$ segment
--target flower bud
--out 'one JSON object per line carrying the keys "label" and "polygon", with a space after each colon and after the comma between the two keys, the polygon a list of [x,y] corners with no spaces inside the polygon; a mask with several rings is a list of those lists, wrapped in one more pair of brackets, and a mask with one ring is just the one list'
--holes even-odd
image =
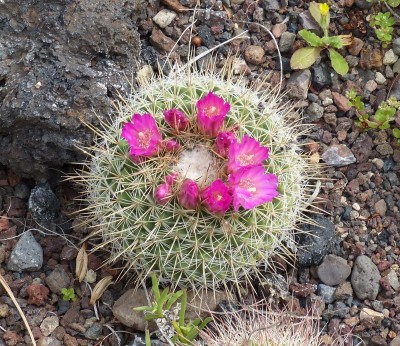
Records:
{"label": "flower bud", "polygon": [[166,183],[165,183],[158,185],[155,191],[154,196],[155,201],[159,204],[164,205],[170,200],[172,196],[171,187]]}
{"label": "flower bud", "polygon": [[197,207],[199,200],[199,189],[198,184],[194,181],[190,179],[185,179],[182,184],[180,191],[178,195],[178,201],[181,206],[187,209],[194,209]]}

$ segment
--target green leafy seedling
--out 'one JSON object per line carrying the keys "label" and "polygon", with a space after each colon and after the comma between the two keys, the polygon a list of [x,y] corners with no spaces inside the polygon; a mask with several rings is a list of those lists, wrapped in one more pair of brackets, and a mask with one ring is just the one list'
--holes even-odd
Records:
{"label": "green leafy seedling", "polygon": [[328,50],[332,66],[337,73],[341,75],[348,73],[349,67],[347,62],[343,57],[336,49],[340,49],[345,46],[350,45],[352,41],[351,35],[328,36],[328,31],[330,19],[329,10],[329,5],[325,3],[323,5],[312,1],[309,8],[311,14],[323,30],[323,37],[320,37],[312,32],[305,29],[299,31],[299,35],[311,46],[298,49],[292,56],[290,62],[292,69],[304,69],[309,67],[316,61],[320,54],[324,49]]}
{"label": "green leafy seedling", "polygon": [[[135,311],[141,311],[145,312],[145,319],[149,321],[161,318],[165,318],[164,312],[170,310],[172,306],[179,298],[181,303],[178,321],[172,321],[172,325],[176,333],[171,340],[174,344],[189,345],[193,345],[193,341],[197,337],[199,332],[211,321],[210,317],[203,320],[198,318],[185,324],[185,317],[187,305],[187,296],[186,289],[180,290],[175,293],[169,293],[168,287],[161,292],[158,287],[159,283],[155,274],[152,274],[152,288],[154,296],[154,300],[151,306],[143,306],[134,308]],[[146,346],[147,346],[150,339],[150,337],[146,329]]]}
{"label": "green leafy seedling", "polygon": [[375,33],[377,37],[382,43],[383,48],[386,48],[391,42],[393,38],[392,34],[394,30],[394,26],[395,22],[389,11],[384,13],[380,12],[377,15],[371,16],[371,20],[370,23],[371,27],[375,30]]}
{"label": "green leafy seedling", "polygon": [[[350,89],[346,94],[346,96],[349,100],[349,106],[355,107],[358,120],[357,119],[356,123],[359,127],[365,131],[373,129],[377,129],[384,130],[389,129],[391,125],[395,119],[396,114],[400,109],[400,101],[392,97],[385,101],[382,101],[374,115],[370,117],[368,113],[365,110],[365,106],[361,99],[361,96],[356,93],[355,89]],[[393,136],[398,140],[398,144],[400,144],[400,129],[396,127],[392,131]]]}
{"label": "green leafy seedling", "polygon": [[154,300],[151,306],[143,306],[134,308],[135,311],[141,311],[145,312],[145,319],[148,321],[164,317],[164,310],[170,310],[173,304],[181,297],[183,293],[182,291],[178,291],[174,293],[169,293],[169,287],[166,288],[160,293],[158,280],[155,274],[152,274],[152,288],[154,296]]}
{"label": "green leafy seedling", "polygon": [[62,299],[65,301],[75,301],[76,297],[75,296],[74,288],[70,287],[72,288],[62,288],[61,291],[62,295]]}
{"label": "green leafy seedling", "polygon": [[397,139],[398,143],[399,146],[400,144],[400,129],[398,128],[394,128],[392,132],[393,136]]}
{"label": "green leafy seedling", "polygon": [[186,290],[183,290],[183,294],[181,298],[181,307],[179,317],[179,322],[173,321],[172,320],[172,324],[176,333],[172,340],[173,342],[180,341],[184,345],[192,345],[194,340],[202,329],[212,320],[210,317],[208,317],[202,321],[199,317],[194,320],[190,320],[186,325],[185,322],[185,316],[187,304],[187,295]]}

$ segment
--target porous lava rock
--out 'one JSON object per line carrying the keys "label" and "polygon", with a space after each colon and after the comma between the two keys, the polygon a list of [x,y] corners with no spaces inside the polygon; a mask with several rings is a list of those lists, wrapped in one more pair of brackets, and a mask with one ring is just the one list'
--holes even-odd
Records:
{"label": "porous lava rock", "polygon": [[88,129],[82,125],[82,121],[96,125],[96,113],[105,118],[112,112],[111,103],[117,92],[124,93],[128,88],[128,80],[124,75],[130,76],[135,69],[140,51],[140,42],[139,35],[135,29],[135,20],[144,12],[145,0],[128,1],[120,0],[82,0],[78,1],[66,0],[27,0],[22,2],[15,0],[5,0],[0,3],[0,163],[14,170],[17,175],[34,178],[39,181],[46,179],[50,167],[56,167],[82,159],[76,145],[90,143],[92,136]]}

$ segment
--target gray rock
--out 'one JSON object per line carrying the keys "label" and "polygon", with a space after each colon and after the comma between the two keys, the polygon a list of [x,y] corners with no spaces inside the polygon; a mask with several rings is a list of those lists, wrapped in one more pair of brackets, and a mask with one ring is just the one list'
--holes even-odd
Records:
{"label": "gray rock", "polygon": [[390,346],[400,346],[400,336],[396,336],[390,343]]}
{"label": "gray rock", "polygon": [[100,335],[101,335],[102,331],[102,325],[99,323],[96,322],[85,331],[84,336],[88,339],[93,340],[97,340]]}
{"label": "gray rock", "polygon": [[[144,312],[134,311],[133,308],[141,306],[148,306],[148,302],[145,293],[143,289],[130,289],[123,294],[115,303],[112,310],[115,317],[120,322],[126,326],[134,329],[140,331],[144,331],[146,326],[143,313]],[[148,326],[149,330],[153,331],[157,329],[155,322],[150,322]]]}
{"label": "gray rock", "polygon": [[322,34],[322,30],[321,28],[311,15],[309,11],[304,11],[299,14],[300,25],[301,24],[303,28],[311,31],[317,34]]}
{"label": "gray rock", "polygon": [[60,204],[57,197],[51,189],[50,185],[48,183],[40,185],[34,187],[31,192],[28,203],[28,207],[31,213],[34,220],[39,224],[43,226],[48,227],[55,222],[59,212],[60,208]]}
{"label": "gray rock", "polygon": [[319,63],[321,64],[316,64],[312,66],[310,68],[312,76],[312,85],[318,90],[320,90],[329,86],[332,84],[332,80],[329,68],[326,63]]}
{"label": "gray rock", "polygon": [[325,303],[329,304],[333,302],[334,302],[335,298],[334,293],[335,295],[336,288],[322,284],[319,284],[318,287],[317,292],[320,297],[322,297]]}
{"label": "gray rock", "polygon": [[294,42],[296,38],[296,35],[293,33],[286,31],[281,36],[279,43],[279,47],[281,52],[283,53],[288,52],[292,49]]}
{"label": "gray rock", "polygon": [[353,153],[356,158],[358,164],[359,163],[366,162],[371,155],[372,153],[373,142],[371,137],[367,134],[366,133],[362,133],[356,140],[353,145],[352,150]]}
{"label": "gray rock", "polygon": [[46,284],[50,289],[53,293],[59,294],[60,293],[62,288],[69,288],[71,285],[71,278],[61,265],[57,265],[53,271],[47,276],[45,280]]}
{"label": "gray rock", "polygon": [[[143,334],[134,334],[134,340],[133,340],[128,344],[125,346],[146,346],[145,339],[145,335]],[[163,342],[157,339],[151,339],[151,346],[168,346],[169,344]]]}
{"label": "gray rock", "polygon": [[367,9],[371,8],[372,4],[372,2],[367,0],[355,0],[355,2],[356,6],[362,9]]}
{"label": "gray rock", "polygon": [[164,9],[160,11],[153,17],[153,20],[159,27],[164,28],[168,26],[174,20],[177,15],[176,13],[167,9]]}
{"label": "gray rock", "polygon": [[21,199],[25,199],[29,197],[30,193],[30,189],[25,183],[21,182],[22,183],[18,183],[14,188],[14,192],[15,196]]}
{"label": "gray rock", "polygon": [[357,257],[354,263],[353,269],[351,277],[351,283],[354,291],[357,297],[362,300],[367,298],[373,300],[377,297],[379,290],[379,282],[381,277],[379,271],[377,267],[368,256],[362,255]]}
{"label": "gray rock", "polygon": [[385,143],[377,145],[376,149],[380,155],[381,154],[383,156],[392,155],[394,151],[393,150],[393,149],[389,143]]}
{"label": "gray rock", "polygon": [[334,316],[336,316],[340,318],[343,318],[348,314],[350,309],[345,303],[338,301],[339,302],[335,302],[333,308],[334,312]]}
{"label": "gray rock", "polygon": [[49,316],[44,319],[40,325],[40,329],[43,335],[45,336],[49,336],[59,325],[59,317],[57,316]]}
{"label": "gray rock", "polygon": [[260,6],[267,11],[276,11],[280,9],[280,5],[279,1],[275,0],[260,0],[259,5]]}
{"label": "gray rock", "polygon": [[211,31],[209,27],[205,25],[203,25],[198,27],[198,35],[201,37],[203,45],[204,46],[208,47],[206,48],[211,48],[215,46],[215,38]]}
{"label": "gray rock", "polygon": [[307,123],[316,121],[322,117],[324,112],[324,108],[320,105],[317,103],[312,103],[306,110],[304,115],[304,119]]}
{"label": "gray rock", "polygon": [[399,57],[400,55],[400,37],[396,38],[392,41],[392,47],[394,54],[398,55]]}
{"label": "gray rock", "polygon": [[298,71],[292,74],[290,77],[287,82],[286,90],[291,97],[299,99],[306,99],[309,85],[311,77],[311,73],[310,70],[306,69],[307,70]]}
{"label": "gray rock", "polygon": [[394,49],[389,49],[385,54],[383,58],[383,64],[386,65],[391,65],[395,63],[398,59],[398,55],[395,54],[393,50]]}
{"label": "gray rock", "polygon": [[95,125],[98,121],[95,113],[106,119],[113,111],[112,102],[116,90],[122,93],[130,90],[129,83],[121,75],[130,75],[135,70],[140,51],[140,38],[135,27],[135,18],[144,12],[147,1],[103,0],[62,1],[54,0],[27,0],[22,4],[16,0],[9,0],[0,5],[0,21],[3,25],[0,31],[0,134],[0,163],[10,167],[18,176],[34,178],[38,181],[45,181],[49,175],[49,167],[59,167],[67,163],[80,161],[85,157],[77,148],[77,144],[90,145],[92,138],[92,132],[82,125],[82,120]]}
{"label": "gray rock", "polygon": [[304,267],[314,265],[318,265],[322,260],[331,250],[337,241],[337,237],[334,224],[324,216],[318,215],[313,220],[315,224],[306,224],[301,227],[304,233],[299,235],[297,240],[298,246],[297,259],[299,266]]}
{"label": "gray rock", "polygon": [[356,162],[356,159],[352,152],[347,146],[343,144],[337,145],[338,144],[334,144],[326,150],[321,156],[324,161],[328,164],[332,166],[339,167],[345,166],[350,164]]}
{"label": "gray rock", "polygon": [[9,261],[7,266],[9,270],[16,271],[35,271],[39,270],[42,266],[43,262],[43,250],[42,248],[35,239],[30,231],[26,231],[22,236],[17,243],[11,254]]}
{"label": "gray rock", "polygon": [[57,337],[51,336],[45,336],[41,338],[38,341],[37,345],[40,346],[62,346],[62,345],[61,341],[56,338]]}
{"label": "gray rock", "polygon": [[351,272],[351,267],[348,265],[346,260],[340,257],[333,255],[327,255],[324,259],[322,263],[318,266],[317,273],[320,280],[325,284],[329,286],[334,286],[339,285],[345,281]]}

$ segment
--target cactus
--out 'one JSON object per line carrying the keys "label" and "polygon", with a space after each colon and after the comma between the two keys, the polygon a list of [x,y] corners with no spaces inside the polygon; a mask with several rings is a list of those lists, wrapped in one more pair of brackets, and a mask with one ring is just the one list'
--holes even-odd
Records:
{"label": "cactus", "polygon": [[[293,245],[293,232],[296,228],[296,223],[305,217],[302,213],[308,205],[308,199],[313,188],[310,181],[318,171],[318,166],[311,163],[301,152],[297,139],[305,130],[292,108],[273,93],[262,79],[251,85],[246,84],[243,77],[233,76],[232,68],[227,65],[219,71],[211,67],[200,71],[192,67],[181,67],[166,76],[154,77],[148,80],[140,79],[138,90],[116,103],[116,116],[110,123],[101,122],[101,128],[91,127],[97,135],[97,141],[93,147],[82,149],[91,155],[83,171],[75,179],[83,184],[88,205],[84,212],[88,220],[95,228],[95,233],[101,235],[102,241],[98,248],[106,246],[110,248],[110,263],[120,260],[126,261],[126,269],[135,271],[140,282],[154,272],[161,282],[168,283],[178,287],[205,288],[217,288],[230,282],[234,284],[248,283],[271,263],[271,256],[285,252]],[[197,181],[203,186],[221,172],[221,160],[215,154],[213,141],[199,134],[195,123],[196,111],[196,102],[211,91],[230,104],[230,110],[225,118],[224,130],[235,128],[240,138],[247,134],[269,149],[269,157],[264,168],[278,177],[278,197],[253,209],[229,210],[221,215],[212,214],[203,208],[192,210],[183,208],[176,197],[177,191],[172,191],[173,197],[166,203],[155,200],[168,190],[157,188],[167,176],[177,170],[182,174],[198,174]],[[129,144],[121,136],[122,126],[131,119],[134,113],[144,114],[148,113],[154,116],[163,138],[172,138],[171,128],[164,120],[163,111],[174,108],[179,109],[189,117],[188,129],[174,135],[182,145],[178,151],[164,151],[141,162],[134,162],[129,155]]]}

